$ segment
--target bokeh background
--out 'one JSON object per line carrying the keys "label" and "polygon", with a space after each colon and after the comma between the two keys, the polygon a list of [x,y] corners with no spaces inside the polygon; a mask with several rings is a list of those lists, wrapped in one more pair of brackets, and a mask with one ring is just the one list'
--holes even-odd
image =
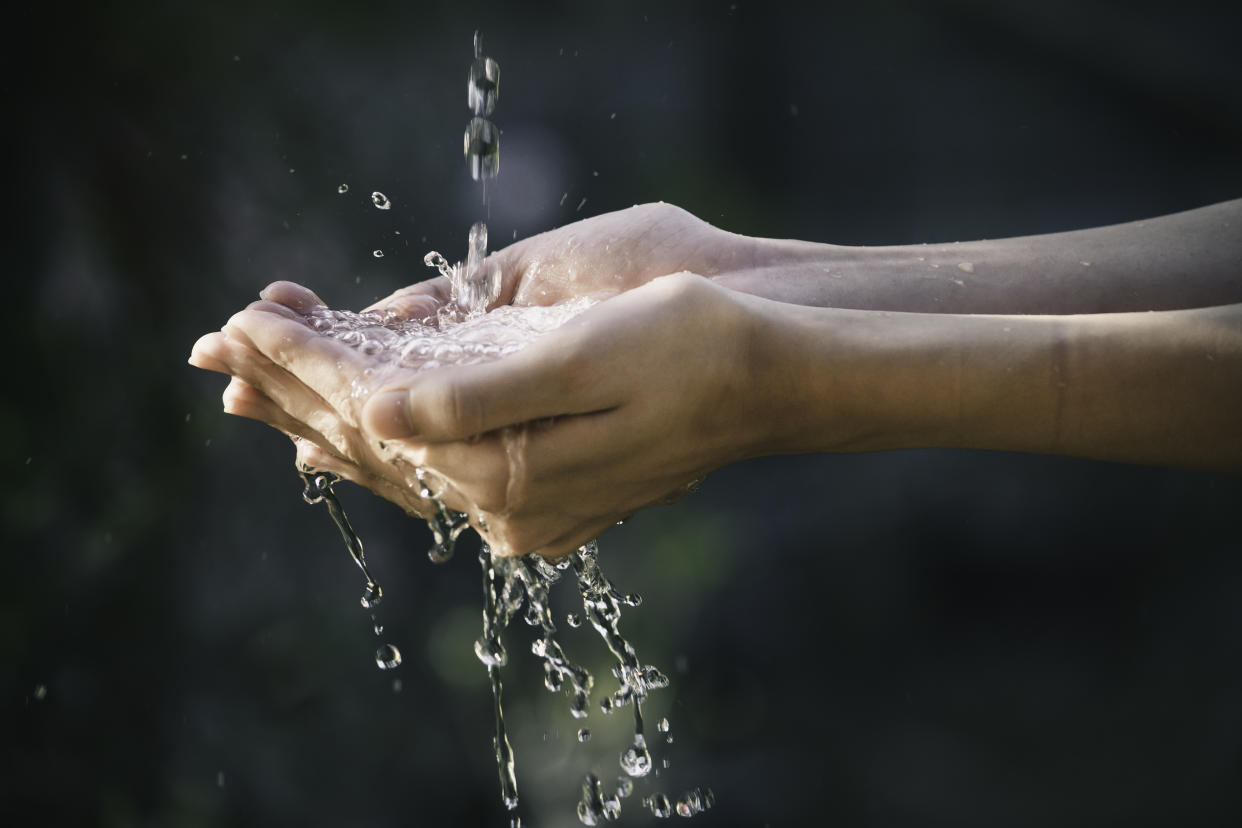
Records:
{"label": "bokeh background", "polygon": [[[501,65],[502,160],[492,208],[492,245],[596,213],[662,198],[735,232],[856,244],[931,242],[1056,231],[1147,217],[1242,196],[1242,53],[1225,4],[964,0],[797,3],[108,2],[27,5],[7,12],[9,377],[1,408],[4,550],[0,572],[0,823],[11,825],[194,826],[506,825],[492,760],[489,686],[471,651],[482,605],[473,544],[440,568],[426,561],[427,529],[357,489],[341,492],[388,597],[379,617],[405,662],[393,673],[376,670],[370,620],[357,604],[362,584],[324,511],[302,504],[288,441],[276,433],[220,413],[223,379],[186,366],[190,345],[278,277],[310,284],[331,304],[355,308],[427,274],[420,260],[430,247],[459,259],[478,206],[460,155],[472,31]],[[918,452],[762,459],[719,471],[683,503],[647,512],[602,538],[603,563],[616,582],[647,597],[622,623],[642,654],[674,677],[648,712],[671,719],[674,744],[656,744],[660,777],[639,784],[639,794],[711,785],[719,802],[702,825],[985,826],[1242,825],[1242,481],[1238,477],[999,453]],[[544,692],[521,629],[513,635],[506,693],[526,826],[572,826],[580,778],[592,768],[613,786],[627,719],[591,714],[592,740],[579,745],[565,702]],[[571,630],[565,643],[608,681],[603,645]],[[629,799],[623,824],[652,820]],[[393,199],[388,213],[369,205],[372,189]]]}

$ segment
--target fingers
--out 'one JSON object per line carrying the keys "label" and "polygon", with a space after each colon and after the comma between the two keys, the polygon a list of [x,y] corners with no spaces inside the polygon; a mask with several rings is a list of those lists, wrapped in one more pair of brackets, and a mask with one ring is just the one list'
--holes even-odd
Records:
{"label": "fingers", "polygon": [[290,415],[268,396],[258,389],[238,377],[233,377],[223,395],[224,411],[229,414],[263,422],[289,435],[298,437],[327,449],[331,449],[331,443],[317,430],[306,423]]}
{"label": "fingers", "polygon": [[[248,309],[234,315],[224,329],[228,337],[250,347],[290,374],[341,413],[346,414],[353,408],[351,379],[362,374],[366,366],[364,358],[354,349],[329,337],[322,336],[302,322],[262,310]],[[271,390],[260,383],[260,387],[270,394]]]}
{"label": "fingers", "polygon": [[221,356],[222,349],[227,338],[222,332],[213,332],[200,337],[193,346],[188,362],[192,366],[205,370],[227,374],[231,373],[227,365]]}
{"label": "fingers", "polygon": [[451,289],[448,280],[443,277],[436,277],[398,290],[389,296],[363,309],[363,313],[370,311],[389,314],[405,319],[424,319],[431,316],[450,299]]}
{"label": "fingers", "polygon": [[307,288],[289,281],[278,281],[268,285],[260,293],[260,298],[286,306],[300,313],[306,313],[314,308],[325,304],[317,295]]}
{"label": "fingers", "polygon": [[572,336],[550,335],[518,353],[499,361],[427,372],[373,394],[362,411],[363,426],[380,438],[414,438],[427,443],[460,440],[507,426],[548,417],[587,413],[607,409],[614,404],[608,395],[609,383],[595,375],[592,359],[580,356]]}

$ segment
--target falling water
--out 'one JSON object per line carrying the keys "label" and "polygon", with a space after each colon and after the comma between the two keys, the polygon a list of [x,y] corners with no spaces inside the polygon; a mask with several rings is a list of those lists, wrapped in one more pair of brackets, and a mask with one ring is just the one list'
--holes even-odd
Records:
{"label": "falling water", "polygon": [[[482,634],[473,647],[485,667],[492,687],[495,730],[494,746],[503,803],[511,810],[518,804],[515,758],[504,723],[501,670],[508,660],[502,634],[516,614],[537,631],[530,651],[543,662],[545,688],[568,695],[571,716],[586,719],[595,682],[591,673],[567,655],[556,637],[549,596],[550,589],[572,570],[582,602],[582,614],[570,613],[565,621],[573,628],[587,620],[615,658],[616,689],[599,700],[604,714],[632,704],[634,715],[633,739],[620,754],[616,794],[608,794],[594,772],[586,775],[578,808],[579,819],[588,826],[619,817],[622,799],[633,795],[635,779],[646,779],[654,766],[644,732],[642,707],[650,692],[666,687],[670,680],[656,667],[644,664],[619,628],[623,606],[639,607],[641,596],[617,590],[599,568],[597,543],[593,540],[554,564],[539,556],[509,557],[494,555],[485,543],[480,550],[484,602]],[[305,314],[308,326],[353,348],[368,358],[368,367],[352,381],[354,398],[365,398],[395,372],[490,361],[512,354],[596,303],[585,297],[548,307],[503,307],[487,312],[500,293],[500,272],[487,258],[487,226],[482,220],[470,227],[466,262],[452,265],[434,250],[424,260],[450,281],[451,299],[435,320],[407,320],[373,312],[358,314],[318,307]],[[482,184],[484,213],[487,209],[487,184],[499,171],[499,131],[489,119],[498,99],[499,65],[482,54],[481,38],[476,31],[468,84],[468,102],[473,114],[464,135],[464,152],[472,178]],[[325,502],[366,582],[362,605],[370,610],[380,604],[382,590],[368,571],[362,547],[331,487],[337,477],[307,468],[302,470],[307,503]],[[427,521],[434,540],[428,557],[437,564],[451,558],[456,539],[469,525],[469,516],[446,507],[433,487],[433,475],[418,468],[411,483],[430,507]],[[656,817],[691,816],[713,806],[714,793],[695,788],[671,801],[665,793],[654,792],[641,801]],[[375,655],[381,669],[395,668],[402,659],[396,648],[383,643]],[[391,201],[377,190],[371,200],[381,210],[390,209]],[[591,737],[584,727],[577,732],[582,743]],[[668,719],[662,719],[657,730],[668,732]]]}

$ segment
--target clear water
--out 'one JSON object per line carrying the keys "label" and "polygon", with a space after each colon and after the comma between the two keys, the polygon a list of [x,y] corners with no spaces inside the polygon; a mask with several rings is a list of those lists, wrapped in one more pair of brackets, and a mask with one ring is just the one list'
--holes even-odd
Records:
{"label": "clear water", "polygon": [[[571,572],[582,602],[582,613],[568,613],[565,623],[574,628],[588,622],[615,659],[616,689],[599,699],[600,709],[606,714],[629,705],[634,709],[634,735],[617,760],[622,771],[615,793],[608,793],[595,773],[586,774],[576,813],[583,824],[594,825],[619,817],[622,800],[633,794],[635,780],[647,780],[654,764],[645,736],[642,708],[650,693],[668,686],[670,680],[655,666],[643,664],[620,628],[622,608],[640,606],[642,597],[617,590],[599,567],[597,543],[593,540],[554,565],[540,556],[509,557],[494,555],[485,543],[479,553],[484,599],[482,635],[474,642],[474,652],[486,669],[492,687],[495,734],[493,744],[503,803],[514,810],[519,803],[515,757],[504,720],[502,669],[509,660],[502,634],[516,614],[537,631],[530,651],[543,662],[545,689],[568,696],[571,717],[586,719],[595,682],[591,673],[567,655],[557,639],[550,603],[550,589]],[[306,319],[318,333],[338,340],[367,356],[370,364],[353,382],[354,397],[366,397],[399,369],[424,370],[489,361],[513,354],[596,303],[585,297],[549,307],[501,307],[488,312],[500,291],[500,272],[487,258],[487,226],[481,220],[470,228],[466,261],[453,266],[433,250],[423,261],[449,280],[452,300],[433,319],[407,320],[375,313],[358,314],[316,307]],[[499,131],[487,117],[495,111],[499,87],[499,65],[484,54],[477,31],[468,82],[468,104],[473,114],[464,136],[464,152],[472,178],[483,183],[483,205],[487,206],[486,182],[499,172]],[[362,546],[333,491],[335,476],[302,468],[305,501],[327,507],[365,581],[361,604],[368,609],[378,608],[384,592],[368,570]],[[456,540],[469,525],[468,515],[446,508],[435,492],[430,474],[418,468],[411,483],[434,507],[427,521],[434,539],[428,557],[439,564],[451,558]],[[692,816],[714,805],[714,793],[694,788],[671,801],[666,793],[654,792],[641,802],[656,817]],[[400,651],[385,642],[374,657],[380,669],[391,670],[401,663]],[[371,201],[379,210],[391,209],[390,199],[376,190]],[[506,429],[506,440],[521,440],[521,427]],[[585,727],[578,730],[578,742],[588,742],[592,732]],[[670,725],[665,717],[656,728],[667,735]],[[372,614],[375,635],[384,629]]]}

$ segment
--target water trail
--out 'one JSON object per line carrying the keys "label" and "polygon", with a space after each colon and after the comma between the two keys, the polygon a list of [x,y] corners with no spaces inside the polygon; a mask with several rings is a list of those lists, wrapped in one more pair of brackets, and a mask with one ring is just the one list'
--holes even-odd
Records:
{"label": "water trail", "polygon": [[507,581],[502,587],[499,594],[490,551],[485,543],[480,551],[479,559],[482,568],[485,603],[483,612],[484,634],[475,644],[476,655],[486,666],[492,689],[495,727],[494,747],[501,787],[502,800],[507,808],[511,810],[518,806],[518,795],[513,750],[508,738],[503,715],[500,667],[508,660],[501,639],[501,632],[511,617],[504,594],[508,587]]}
{"label": "water trail", "polygon": [[[303,482],[303,500],[309,504],[324,502],[344,541],[351,558],[360,569],[365,579],[364,590],[360,603],[365,610],[376,610],[382,602],[383,590],[368,569],[362,542],[354,530],[333,490],[333,484],[340,479],[334,475],[303,468],[299,472]],[[375,658],[378,668],[389,671],[400,665],[402,658],[399,650],[391,644],[382,643],[376,651]],[[371,618],[375,634],[380,636],[384,627],[376,621],[376,616],[372,613]]]}
{"label": "water trail", "polygon": [[[518,806],[515,759],[504,722],[501,668],[508,662],[502,634],[515,614],[523,611],[524,622],[538,630],[530,649],[543,663],[547,691],[567,693],[573,718],[587,718],[594,679],[591,673],[567,655],[556,637],[549,598],[550,588],[572,569],[583,606],[582,616],[571,612],[565,620],[573,628],[588,620],[617,661],[612,671],[620,686],[599,701],[604,714],[632,703],[634,710],[634,736],[618,759],[622,771],[615,795],[607,795],[595,773],[586,775],[578,808],[579,819],[588,826],[619,817],[622,799],[633,795],[635,779],[643,779],[652,771],[652,754],[645,740],[642,707],[650,692],[667,686],[670,680],[656,667],[643,664],[619,627],[623,606],[639,607],[642,596],[619,592],[599,568],[597,543],[593,540],[554,565],[538,555],[499,557],[484,543],[479,555],[484,595],[483,632],[474,645],[475,654],[485,666],[493,692],[494,746],[503,803],[510,811]],[[405,320],[374,313],[357,314],[318,307],[307,313],[307,322],[323,336],[332,337],[365,354],[372,362],[353,382],[354,398],[365,398],[397,369],[423,370],[499,359],[512,353],[596,303],[586,297],[549,307],[488,309],[500,292],[500,272],[487,258],[487,226],[481,220],[470,227],[466,262],[451,266],[441,254],[431,250],[423,261],[449,280],[452,300],[431,320]],[[482,53],[482,39],[476,31],[468,84],[468,103],[473,114],[464,135],[464,152],[472,178],[482,184],[484,213],[488,212],[487,184],[499,171],[499,131],[489,119],[498,99],[499,65]],[[336,476],[303,469],[304,497],[308,503],[324,502],[367,582],[362,606],[374,609],[382,600],[382,591],[367,569],[362,546],[332,490]],[[470,525],[468,515],[445,507],[428,471],[415,469],[419,496],[433,505],[427,521],[435,542],[428,555],[437,564],[450,559],[458,536]],[[510,465],[509,496],[518,497],[524,471],[524,432],[520,428],[504,434]],[[676,814],[689,817],[711,806],[715,795],[694,789],[676,799]],[[654,793],[642,802],[657,817],[669,817],[675,810],[666,794]],[[375,655],[382,670],[400,665],[401,656],[394,646],[383,644]],[[372,203],[383,211],[392,207],[388,197],[373,191]],[[579,729],[579,742],[591,738],[589,729]],[[667,734],[666,718],[657,728]]]}

